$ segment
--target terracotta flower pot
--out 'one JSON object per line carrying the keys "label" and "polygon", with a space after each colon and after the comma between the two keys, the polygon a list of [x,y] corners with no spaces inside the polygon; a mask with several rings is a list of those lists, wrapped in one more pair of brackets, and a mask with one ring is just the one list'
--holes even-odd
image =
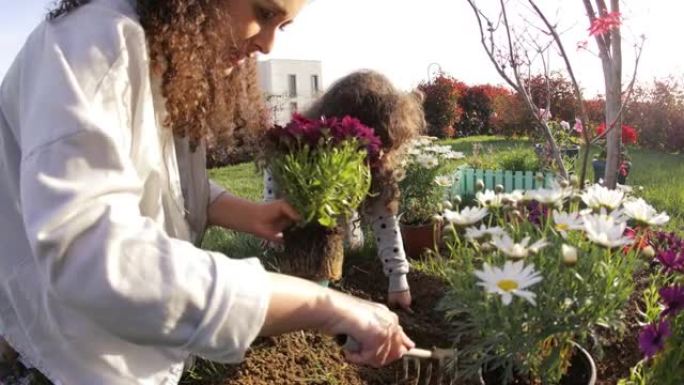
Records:
{"label": "terracotta flower pot", "polygon": [[[570,362],[570,366],[567,372],[557,385],[595,385],[597,378],[597,371],[595,363],[590,353],[578,344],[573,343],[575,350]],[[498,385],[503,384],[500,371],[493,371],[481,373],[480,382],[483,385]],[[520,382],[514,382],[517,384]]]}
{"label": "terracotta flower pot", "polygon": [[409,258],[418,259],[424,254],[426,250],[432,250],[437,242],[441,239],[441,230],[439,226],[434,226],[433,224],[411,225],[400,224],[400,226],[404,247],[406,254]]}
{"label": "terracotta flower pot", "polygon": [[342,268],[344,257],[343,243],[344,233],[342,227],[328,228],[315,224],[310,224],[303,227],[290,228],[283,232],[284,240],[284,247],[278,262],[281,273],[321,282],[339,280],[342,275]]}

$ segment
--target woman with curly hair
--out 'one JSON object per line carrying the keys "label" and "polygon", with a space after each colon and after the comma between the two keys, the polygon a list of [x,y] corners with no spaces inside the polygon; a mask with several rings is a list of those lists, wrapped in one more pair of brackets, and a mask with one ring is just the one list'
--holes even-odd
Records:
{"label": "woman with curly hair", "polygon": [[277,30],[291,22],[307,0],[62,0],[28,39],[0,86],[0,246],[0,324],[2,334],[25,363],[56,384],[147,384],[178,383],[186,357],[196,355],[220,362],[239,362],[255,337],[308,328],[332,335],[347,334],[360,342],[360,350],[346,353],[349,361],[377,366],[393,361],[414,345],[401,330],[396,316],[383,306],[364,301],[294,278],[266,272],[256,259],[237,260],[196,247],[207,225],[217,225],[278,241],[282,230],[299,217],[284,200],[260,204],[240,199],[209,182],[205,167],[205,146],[210,143],[228,144],[239,133],[248,136],[266,124],[265,112],[255,80],[255,54],[270,52]]}
{"label": "woman with curly hair", "polygon": [[[397,306],[410,311],[411,297],[408,282],[406,277],[409,267],[403,247],[397,216],[399,193],[398,181],[402,171],[401,162],[403,152],[410,141],[418,136],[425,128],[425,123],[420,94],[399,92],[386,77],[374,71],[365,70],[351,73],[336,82],[301,115],[311,119],[317,119],[321,117],[343,117],[347,115],[357,118],[363,124],[372,128],[381,140],[383,153],[379,165],[371,169],[372,179],[370,193],[362,205],[361,212],[362,219],[371,226],[377,245],[378,257],[383,265],[383,271],[389,278],[387,302],[391,306]],[[361,219],[354,217],[349,224],[347,234],[351,244],[362,242],[363,236],[360,226]],[[276,199],[277,188],[270,174],[267,170],[264,174],[264,197],[267,202]]]}

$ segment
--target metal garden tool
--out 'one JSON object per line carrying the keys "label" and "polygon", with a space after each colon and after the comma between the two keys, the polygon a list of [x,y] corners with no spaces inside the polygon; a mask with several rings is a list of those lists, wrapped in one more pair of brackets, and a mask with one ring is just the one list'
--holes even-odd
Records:
{"label": "metal garden tool", "polygon": [[[445,374],[447,361],[455,359],[455,349],[446,349],[436,348],[430,349],[412,348],[403,356],[403,376],[398,384],[405,385],[450,385],[454,383],[455,379]],[[353,352],[359,350],[359,345],[357,341],[345,335],[337,335],[336,340],[346,351]],[[422,361],[425,365],[421,365]]]}

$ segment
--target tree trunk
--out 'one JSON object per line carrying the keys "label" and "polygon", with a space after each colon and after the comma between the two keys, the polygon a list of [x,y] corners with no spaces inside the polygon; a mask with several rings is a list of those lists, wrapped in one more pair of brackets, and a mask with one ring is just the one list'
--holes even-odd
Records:
{"label": "tree trunk", "polygon": [[[617,174],[621,160],[622,122],[621,116],[622,94],[622,62],[621,39],[620,26],[609,31],[609,45],[606,50],[605,54],[601,55],[603,65],[606,91],[606,129],[610,130],[606,138],[606,167],[604,177],[604,186],[615,189],[617,181]],[[611,0],[611,12],[620,12],[619,0]],[[599,2],[600,6],[604,6],[603,2]]]}
{"label": "tree trunk", "polygon": [[613,68],[611,68],[611,76],[607,76],[606,93],[606,129],[610,128],[612,123],[614,125],[606,137],[607,154],[606,157],[606,166],[604,178],[604,186],[611,188],[615,188],[617,175],[620,159],[620,148],[622,132],[621,128],[622,124],[621,117],[619,116],[621,108],[621,86],[620,77],[617,77],[617,73],[622,72],[613,64]]}

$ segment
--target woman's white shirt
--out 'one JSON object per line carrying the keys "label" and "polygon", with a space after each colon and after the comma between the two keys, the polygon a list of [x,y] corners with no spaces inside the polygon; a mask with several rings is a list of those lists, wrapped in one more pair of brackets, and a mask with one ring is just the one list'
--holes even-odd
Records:
{"label": "woman's white shirt", "polygon": [[[237,260],[193,247],[191,230],[186,219],[173,138],[161,124],[164,112],[151,80],[145,37],[130,0],[95,0],[57,21],[42,23],[29,38],[0,87],[0,331],[28,363],[38,368],[56,384],[175,384],[180,377],[184,360],[190,353],[223,362],[238,362],[262,327],[271,291],[265,271],[257,259]],[[211,191],[214,197],[222,191],[213,185]]]}

